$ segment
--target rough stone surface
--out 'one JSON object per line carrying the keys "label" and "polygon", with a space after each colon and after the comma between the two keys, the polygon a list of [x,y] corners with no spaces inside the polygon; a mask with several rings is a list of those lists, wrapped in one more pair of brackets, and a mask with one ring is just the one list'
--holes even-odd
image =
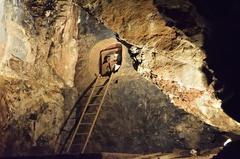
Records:
{"label": "rough stone surface", "polygon": [[[71,48],[74,44],[73,28],[77,25],[75,16],[79,16],[71,2],[63,1],[57,3],[50,1],[25,1],[24,3],[19,1],[5,1],[5,13],[6,37],[7,41],[4,45],[5,49],[2,54],[0,71],[1,75],[1,118],[1,142],[0,147],[1,151],[1,155],[20,155],[34,153],[38,147],[43,147],[45,152],[51,152],[55,145],[54,140],[64,119],[64,103],[63,90],[69,86],[72,86],[75,73],[75,64],[77,60],[77,54],[75,50]],[[63,57],[53,64],[55,50],[58,54]],[[64,29],[59,32],[59,22]],[[63,6],[65,6],[63,10],[57,10]],[[67,58],[66,54],[72,55]],[[61,13],[64,14],[65,18],[62,17]],[[73,17],[74,21],[70,18]],[[53,44],[52,39],[55,43]]]}
{"label": "rough stone surface", "polygon": [[[94,54],[107,45],[116,41],[115,32],[128,44],[137,47],[138,53],[129,52],[134,61],[126,54],[123,65],[113,81],[93,136],[88,148],[89,152],[103,151],[144,152],[171,151],[175,148],[188,149],[210,149],[219,146],[222,142],[222,134],[210,125],[217,127],[221,130],[239,133],[239,124],[224,114],[220,107],[221,101],[215,97],[213,86],[213,79],[208,80],[202,69],[208,67],[204,62],[206,56],[203,50],[184,35],[189,29],[183,30],[168,26],[164,14],[160,14],[153,1],[137,0],[128,1],[122,0],[82,0],[78,2],[81,7],[71,1],[38,0],[34,1],[5,0],[3,16],[1,11],[0,17],[6,17],[1,25],[5,25],[5,41],[0,43],[0,155],[12,155],[47,154],[52,152],[56,145],[55,139],[66,116],[79,97],[94,78],[93,67],[96,60]],[[104,42],[103,46],[98,46],[100,42]],[[133,69],[133,65],[137,69],[138,73]],[[126,53],[128,48],[124,47]]]}
{"label": "rough stone surface", "polygon": [[[188,114],[171,104],[169,98],[163,94],[161,90],[153,84],[143,78],[134,70],[130,56],[128,54],[123,57],[123,64],[121,68],[114,78],[109,91],[92,137],[89,143],[87,150],[89,152],[115,152],[138,153],[146,152],[146,153],[162,151],[162,152],[171,151],[175,148],[188,149],[194,148],[199,149],[206,149],[217,146],[222,142],[222,138],[218,131],[210,126],[205,124],[192,115]],[[97,24],[97,21],[89,17],[90,20],[82,19],[84,26],[88,28],[87,31],[94,30],[96,32],[88,32],[87,36],[80,36],[80,41],[81,43],[85,42],[85,47],[80,49],[81,51],[77,65],[77,74],[75,77],[76,85],[81,95],[94,79],[93,67],[96,65],[91,62],[98,52],[109,44],[109,45],[114,41],[112,33],[100,24],[97,25],[89,25],[93,23]],[[109,35],[97,40],[100,34]],[[82,11],[85,15],[87,13]],[[84,101],[83,99],[82,104],[83,106]]]}
{"label": "rough stone surface", "polygon": [[[112,83],[97,124],[88,147],[88,152],[113,152],[136,153],[172,152],[175,148],[182,149],[196,149],[201,150],[210,148],[210,149],[221,143],[221,138],[218,134],[218,132],[202,122],[195,117],[175,107],[170,101],[155,85],[150,83],[140,76],[133,73],[126,73],[119,76],[117,74]],[[122,72],[131,72],[131,69],[127,69]]]}
{"label": "rough stone surface", "polygon": [[[178,33],[178,29],[173,29],[166,25],[166,22],[155,6],[152,0],[144,1],[134,1],[136,0],[128,1],[121,0],[119,1],[95,0],[84,0],[79,2],[79,4],[86,9],[98,19],[115,32],[119,34],[120,37],[129,43],[142,49],[141,54],[140,63],[138,70],[143,76],[152,81],[169,96],[174,104],[188,112],[193,114],[198,117],[203,121],[224,131],[231,131],[236,133],[240,133],[240,124],[225,114],[221,108],[221,100],[216,97],[214,87],[214,75],[210,80],[202,70],[208,68],[204,60],[206,56],[205,52],[199,47],[184,36]],[[207,69],[209,73],[213,71]]]}
{"label": "rough stone surface", "polygon": [[[78,10],[80,8],[78,8],[73,5],[69,5],[66,3],[64,8],[62,9],[65,10],[58,15],[61,16],[57,19],[54,25],[54,29],[55,31],[52,39],[50,40],[52,41],[49,54],[49,59],[48,59],[50,64],[59,76],[64,80],[65,84],[71,87],[75,86],[74,85],[75,67],[77,62],[78,56],[77,38],[78,34],[78,25],[80,22]],[[59,6],[55,9],[61,9],[61,5],[59,3]],[[51,11],[49,14],[51,15]]]}

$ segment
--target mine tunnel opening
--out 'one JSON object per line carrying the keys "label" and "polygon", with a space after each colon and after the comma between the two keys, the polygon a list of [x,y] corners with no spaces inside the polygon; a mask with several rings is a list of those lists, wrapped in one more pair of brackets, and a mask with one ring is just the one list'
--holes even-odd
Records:
{"label": "mine tunnel opening", "polygon": [[120,68],[122,63],[122,45],[120,43],[116,43],[116,44],[111,45],[104,49],[100,51],[99,66],[99,73],[103,76],[109,76],[113,73],[117,73]]}
{"label": "mine tunnel opening", "polygon": [[88,59],[89,61],[87,68],[90,75],[92,79],[96,77],[96,75],[99,76],[106,77],[110,77],[110,75],[116,74],[120,72],[125,67],[126,61],[127,48],[125,47],[123,43],[119,42],[116,38],[109,38],[98,41],[90,50]]}

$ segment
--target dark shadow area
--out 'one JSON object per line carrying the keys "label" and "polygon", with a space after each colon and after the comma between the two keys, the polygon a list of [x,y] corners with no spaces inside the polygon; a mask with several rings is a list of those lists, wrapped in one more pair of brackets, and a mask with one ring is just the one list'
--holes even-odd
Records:
{"label": "dark shadow area", "polygon": [[239,47],[240,27],[240,23],[238,22],[240,18],[240,1],[235,0],[221,1],[214,0],[208,1],[209,0],[193,1],[192,2],[196,7],[201,16],[203,16],[206,22],[207,22],[206,27],[204,34],[204,50],[206,50],[207,56],[206,60],[209,66],[209,67],[213,69],[216,76],[222,83],[224,87],[223,91],[217,94],[224,102],[222,106],[225,112],[235,120],[240,121],[240,113],[239,100],[238,102],[240,96],[239,92],[240,84],[240,76],[238,75],[240,66],[239,57]]}
{"label": "dark shadow area", "polygon": [[[182,149],[187,150],[196,149],[200,150],[209,149],[221,146],[223,141],[225,141],[222,135],[215,129],[208,125],[204,124],[195,117],[179,109],[172,105],[168,97],[163,94],[159,88],[137,75],[137,79],[135,75],[131,76],[127,75],[128,76],[121,76],[117,84],[112,84],[108,95],[105,100],[103,108],[100,114],[95,128],[86,152],[117,152],[135,154],[165,152],[171,152],[175,149]],[[176,129],[181,126],[181,130]]]}
{"label": "dark shadow area", "polygon": [[232,142],[226,145],[226,147],[224,147],[222,151],[217,154],[217,155],[212,158],[215,159],[238,159],[239,157],[239,151],[240,145],[240,141],[235,141],[233,142]]}
{"label": "dark shadow area", "polygon": [[158,10],[162,17],[166,21],[166,25],[171,27],[175,27],[184,32],[188,37],[192,37],[198,34],[202,31],[202,24],[201,26],[202,21],[200,19],[196,14],[196,10],[188,0],[154,0],[154,4]]}
{"label": "dark shadow area", "polygon": [[[240,66],[239,57],[239,48],[240,26],[239,20],[240,18],[240,1],[236,0],[221,1],[215,0],[203,0],[199,1],[193,0],[173,0],[169,1],[165,0],[155,0],[154,4],[169,26],[173,26],[181,30],[191,39],[194,36],[203,37],[196,39],[202,43],[202,48],[206,51],[207,57],[206,61],[210,69],[214,70],[214,74],[219,81],[215,84],[215,88],[217,91],[217,96],[224,101],[222,107],[227,114],[237,121],[240,122],[240,109],[238,100],[240,97],[239,91],[240,87],[240,76],[238,75]],[[202,71],[207,72],[207,76],[210,77],[208,71],[204,70]],[[207,81],[211,83],[212,78]]]}
{"label": "dark shadow area", "polygon": [[24,156],[20,157],[22,156],[14,157],[8,157],[0,158],[1,159],[102,159],[102,155],[100,154],[80,154],[78,155],[57,155],[41,156]]}

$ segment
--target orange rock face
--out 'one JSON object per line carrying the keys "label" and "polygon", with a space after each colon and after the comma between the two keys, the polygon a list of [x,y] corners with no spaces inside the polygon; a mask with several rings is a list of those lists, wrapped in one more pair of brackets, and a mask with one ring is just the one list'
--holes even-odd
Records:
{"label": "orange rock face", "polygon": [[[142,0],[138,1],[134,0],[128,1],[121,0],[110,3],[98,1],[90,2],[86,0],[80,1],[82,6],[86,6],[94,4],[100,4],[98,5],[92,5],[95,7],[93,12],[106,26],[110,28],[115,32],[119,33],[121,37],[130,43],[138,44],[138,46],[147,45],[157,50],[164,49],[171,49],[173,42],[176,38],[176,34],[174,30],[169,27],[166,27],[166,24],[162,17],[159,14],[156,8],[154,8],[152,0]],[[101,12],[96,12],[101,9]]]}

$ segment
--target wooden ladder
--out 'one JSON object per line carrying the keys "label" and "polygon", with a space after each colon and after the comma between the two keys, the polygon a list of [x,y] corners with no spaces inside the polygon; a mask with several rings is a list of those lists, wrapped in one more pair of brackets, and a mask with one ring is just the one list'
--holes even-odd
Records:
{"label": "wooden ladder", "polygon": [[[110,84],[112,79],[112,75],[105,77],[100,76],[102,75],[98,75],[94,84],[92,88],[91,92],[89,96],[85,96],[88,98],[86,103],[78,120],[76,120],[75,125],[71,132],[69,130],[69,135],[66,139],[65,144],[60,145],[58,149],[57,148],[56,153],[60,154],[65,153],[72,153],[76,152],[79,153],[84,153],[85,151],[90,138],[99,115],[101,109]],[[75,152],[71,152],[72,149]],[[66,119],[69,120],[71,119]]]}

